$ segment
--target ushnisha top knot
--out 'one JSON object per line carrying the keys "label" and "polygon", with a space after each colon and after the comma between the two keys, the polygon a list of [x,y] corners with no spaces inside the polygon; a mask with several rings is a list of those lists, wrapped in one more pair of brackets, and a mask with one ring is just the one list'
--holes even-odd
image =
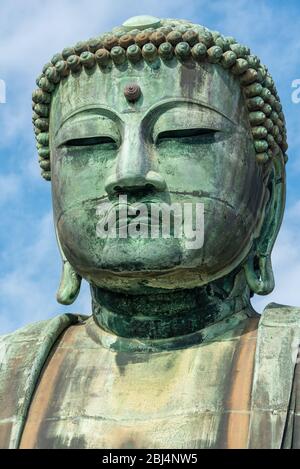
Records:
{"label": "ushnisha top knot", "polygon": [[[262,64],[257,56],[252,55],[249,48],[236,42],[235,38],[222,36],[219,32],[211,31],[204,27],[184,20],[161,19],[150,16],[136,16],[125,21],[122,26],[114,28],[112,32],[83,42],[79,42],[72,47],[67,47],[60,53],[54,55],[50,62],[43,67],[42,73],[36,81],[38,87],[33,93],[33,121],[42,176],[47,180],[51,179],[49,140],[49,120],[52,94],[61,81],[67,80],[70,73],[79,74],[82,69],[91,70],[96,67],[106,71],[108,67],[114,66],[118,67],[127,62],[133,66],[143,60],[150,64],[162,61],[167,65],[175,60],[184,63],[185,61],[208,62],[224,68],[234,75],[239,82],[244,94],[249,113],[249,122],[251,126],[256,157],[259,164],[266,163],[282,152],[285,161],[287,161],[286,151],[288,147],[286,133],[285,121],[279,97],[273,80],[266,67]],[[124,90],[126,99],[132,102],[139,98],[140,89]]]}

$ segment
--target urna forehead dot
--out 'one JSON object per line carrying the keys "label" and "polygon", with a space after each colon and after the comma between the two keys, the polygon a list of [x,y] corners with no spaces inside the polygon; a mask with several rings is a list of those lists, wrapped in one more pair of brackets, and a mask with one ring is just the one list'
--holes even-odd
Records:
{"label": "urna forehead dot", "polygon": [[129,83],[131,84],[126,85],[124,89],[124,94],[126,99],[130,102],[134,102],[138,100],[141,95],[141,89],[139,85],[134,83]]}

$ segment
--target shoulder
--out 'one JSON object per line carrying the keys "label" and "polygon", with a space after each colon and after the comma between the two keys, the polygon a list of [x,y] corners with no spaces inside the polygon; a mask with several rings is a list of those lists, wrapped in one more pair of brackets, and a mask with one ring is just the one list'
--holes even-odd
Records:
{"label": "shoulder", "polygon": [[[273,388],[277,389],[279,387],[286,396],[286,402],[285,407],[289,410],[285,414],[283,440],[281,444],[282,448],[300,448],[300,434],[298,430],[300,427],[300,333],[300,307],[271,303],[265,310],[267,314],[264,319],[264,312],[261,319],[264,332],[269,331],[269,336],[277,337],[278,350],[276,356],[277,360],[274,359],[274,366],[279,370],[280,376],[276,376],[277,380],[273,380]],[[281,377],[281,383],[278,383],[279,379]],[[274,349],[271,353],[275,353]]]}
{"label": "shoulder", "polygon": [[64,330],[72,324],[78,322],[79,316],[71,314],[64,314],[50,319],[37,322],[26,326],[12,333],[0,336],[0,376],[10,368],[10,362],[21,361],[23,366],[27,363],[30,363],[32,359],[36,358],[37,351],[40,356],[47,354],[55,341]]}
{"label": "shoulder", "polygon": [[264,383],[270,380],[270,385],[272,385],[274,391],[279,383],[289,383],[288,388],[293,377],[300,341],[300,308],[293,306],[274,303],[270,303],[264,310],[259,321],[256,358],[258,359],[260,372]]}
{"label": "shoulder", "polygon": [[19,344],[34,340],[38,340],[41,335],[48,335],[54,332],[62,329],[63,330],[69,325],[77,322],[79,317],[78,315],[68,314],[63,314],[50,319],[46,320],[39,321],[28,325],[13,332],[5,335],[0,335],[0,343],[3,347],[6,345],[15,345],[17,348]]}
{"label": "shoulder", "polygon": [[0,336],[0,447],[16,447],[22,430],[29,404],[42,368],[54,344],[63,331],[73,324],[80,322],[81,316],[70,314],[64,314],[51,319],[34,323],[18,330],[10,334]]}
{"label": "shoulder", "polygon": [[[277,348],[277,355],[282,347],[287,346],[287,351],[289,356],[293,355],[293,363],[296,359],[296,356],[294,356],[297,352],[300,340],[300,307],[275,303],[269,303],[262,313],[259,323],[259,334],[263,340],[263,342],[268,342]],[[266,345],[264,345],[263,349],[266,349]]]}
{"label": "shoulder", "polygon": [[283,326],[289,326],[293,324],[296,325],[300,325],[300,307],[275,303],[274,302],[268,304],[261,315],[260,326],[270,326],[279,324]]}
{"label": "shoulder", "polygon": [[283,437],[291,404],[291,399],[300,340],[300,307],[271,303],[263,310],[258,329],[255,363],[251,401],[250,448],[280,448],[284,444]]}

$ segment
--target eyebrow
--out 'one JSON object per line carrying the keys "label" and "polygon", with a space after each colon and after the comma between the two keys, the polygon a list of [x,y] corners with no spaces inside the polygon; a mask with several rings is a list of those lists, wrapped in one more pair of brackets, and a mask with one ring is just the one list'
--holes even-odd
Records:
{"label": "eyebrow", "polygon": [[55,135],[59,134],[58,133],[67,122],[74,119],[76,122],[76,117],[80,116],[85,117],[92,116],[101,116],[106,117],[112,120],[122,122],[121,116],[109,108],[102,105],[103,106],[95,105],[86,105],[78,108],[65,116],[57,130],[56,129]]}
{"label": "eyebrow", "polygon": [[[234,121],[221,111],[213,106],[206,103],[200,100],[182,97],[175,97],[161,100],[153,105],[146,111],[141,120],[142,122],[150,118],[153,114],[157,113],[160,115],[169,110],[178,107],[182,107],[186,104],[194,104],[202,108],[205,108],[218,114],[227,120],[232,124],[237,125]],[[68,121],[79,116],[94,116],[98,115],[103,116],[115,121],[123,122],[121,116],[110,108],[98,104],[92,105],[85,105],[73,111],[65,116],[55,134],[56,137],[58,133]]]}
{"label": "eyebrow", "polygon": [[[142,119],[142,121],[146,120],[153,114],[158,112],[160,116],[165,112],[171,109],[176,108],[179,103],[178,107],[182,107],[186,104],[194,104],[199,107],[208,109],[218,114],[227,120],[232,124],[236,125],[236,122],[221,111],[213,106],[209,105],[206,103],[200,100],[189,98],[180,97],[176,98],[170,98],[162,100],[158,103],[156,103],[148,109]],[[162,107],[161,112],[159,111]]]}

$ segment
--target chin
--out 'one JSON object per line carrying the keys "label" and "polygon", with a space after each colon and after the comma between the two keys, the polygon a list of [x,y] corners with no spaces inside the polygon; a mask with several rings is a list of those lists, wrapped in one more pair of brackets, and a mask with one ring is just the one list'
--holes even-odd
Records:
{"label": "chin", "polygon": [[81,272],[82,276],[93,286],[110,291],[135,295],[142,295],[163,293],[167,292],[192,289],[202,287],[222,277],[220,273],[213,275],[209,275],[198,270],[178,267],[171,270],[159,271],[135,271],[127,272],[98,270],[90,272]]}
{"label": "chin", "polygon": [[145,258],[142,267],[135,258],[127,262],[127,267],[126,271],[121,264],[116,264],[112,265],[110,258],[107,264],[107,269],[96,269],[81,271],[81,275],[93,286],[110,291],[136,295],[141,295],[162,293],[174,291],[192,289],[202,287],[222,277],[233,270],[234,266],[226,266],[224,270],[212,273],[201,266],[195,267],[186,266],[182,264],[175,266],[167,263],[165,258],[164,269],[161,268],[161,258],[157,263],[153,258],[146,269]]}
{"label": "chin", "polygon": [[[62,237],[64,250],[67,258],[76,271],[92,285],[109,290],[137,294],[183,289],[190,289],[203,286],[228,274],[240,264],[246,256],[249,250],[249,243],[232,243],[232,239],[225,241],[223,236],[208,237],[202,248],[197,250],[187,249],[184,240],[176,238],[163,239],[163,238],[156,239],[136,237],[123,239],[115,238],[97,239],[91,236],[84,246],[75,242],[75,237]],[[235,246],[239,246],[238,251]]]}
{"label": "chin", "polygon": [[106,270],[117,273],[135,273],[139,274],[146,273],[167,271],[171,270],[181,265],[183,255],[182,248],[178,240],[173,238],[167,239],[156,239],[131,238],[127,239],[108,239],[101,254],[100,268]]}

